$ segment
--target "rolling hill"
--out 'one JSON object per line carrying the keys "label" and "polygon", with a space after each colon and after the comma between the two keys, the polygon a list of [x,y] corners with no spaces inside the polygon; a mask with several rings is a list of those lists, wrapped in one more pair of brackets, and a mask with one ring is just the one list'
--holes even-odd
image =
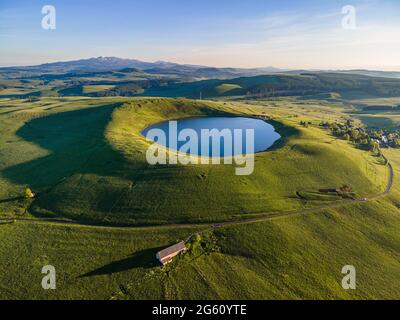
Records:
{"label": "rolling hill", "polygon": [[[385,170],[373,165],[374,157],[366,158],[363,151],[356,150],[345,143],[340,143],[341,148],[325,143],[329,136],[317,128],[302,130],[297,119],[276,121],[274,125],[285,138],[286,144],[272,152],[256,154],[257,169],[256,174],[238,179],[232,166],[162,166],[154,168],[147,163],[145,156],[149,143],[140,132],[149,125],[165,120],[197,116],[244,115],[249,113],[225,104],[177,99],[136,99],[124,104],[113,103],[92,107],[75,109],[70,107],[58,108],[56,113],[37,110],[28,121],[29,113],[13,114],[9,120],[20,126],[13,136],[4,136],[8,140],[21,139],[37,150],[38,155],[30,160],[4,168],[2,176],[15,184],[14,189],[3,188],[3,198],[14,196],[20,186],[28,185],[42,194],[30,206],[30,212],[37,216],[57,216],[98,223],[134,225],[225,221],[255,214],[276,212],[302,208],[303,202],[295,195],[298,190],[316,190],[333,185],[351,184],[358,194],[366,194],[381,187],[365,175],[365,170]],[[14,148],[20,148],[20,144],[7,144],[6,154],[24,156]],[[282,180],[283,171],[288,178]],[[299,168],[308,174],[302,175]],[[50,171],[51,175],[44,174]]]}
{"label": "rolling hill", "polygon": [[[303,200],[296,197],[296,191],[351,184],[360,197],[382,191],[387,181],[387,170],[378,155],[357,149],[349,142],[336,139],[319,127],[320,120],[333,121],[343,119],[340,109],[321,107],[309,102],[282,99],[270,103],[254,104],[151,98],[65,98],[40,98],[36,101],[9,99],[0,99],[0,215],[8,221],[0,220],[0,269],[8,271],[0,274],[0,298],[7,299],[304,299],[395,299],[400,297],[399,216],[399,175],[400,157],[397,149],[384,151],[395,167],[395,184],[390,196],[375,201],[361,202],[268,221],[225,226],[212,232],[204,232],[191,243],[189,253],[165,268],[160,268],[155,258],[155,252],[210,227],[195,222],[218,221],[253,216],[252,212],[286,211],[292,208],[306,208],[323,204],[328,201]],[[256,171],[251,177],[234,178],[231,166],[171,166],[149,167],[143,160],[148,142],[140,134],[141,129],[154,122],[186,117],[224,114],[272,116],[277,129],[288,139],[270,152],[257,154]],[[40,268],[48,263],[57,267],[57,290],[42,290]],[[349,263],[357,267],[357,290],[345,291],[341,286],[341,268]],[[19,197],[27,185],[40,195],[34,200]],[[141,228],[142,223],[170,224],[176,222],[190,224]],[[132,228],[116,228],[114,224],[132,224]],[[89,221],[103,224],[97,227],[84,224]],[[43,221],[57,217],[64,222]],[[301,121],[311,122],[307,128],[300,125]],[[239,89],[223,85],[222,90]],[[83,224],[72,224],[67,217]]]}
{"label": "rolling hill", "polygon": [[[135,60],[110,57],[100,57],[73,61],[50,63],[37,66],[0,68],[0,96],[12,98],[42,97],[49,96],[89,96],[93,97],[116,96],[151,96],[197,98],[242,97],[253,98],[283,96],[323,96],[331,93],[339,97],[391,97],[400,96],[400,82],[395,72],[380,72],[364,70],[357,70],[330,72],[317,71],[309,72],[305,70],[285,71],[270,67],[266,68],[243,69],[237,68],[220,68],[191,65],[184,65],[160,61],[152,63]],[[97,88],[105,90],[87,90],[84,88]]]}
{"label": "rolling hill", "polygon": [[[228,80],[208,80],[186,83],[178,83],[163,87],[153,87],[145,91],[143,95],[148,96],[182,97],[193,98],[198,98],[202,94],[203,98],[213,98],[223,96],[242,96],[246,95],[250,97],[296,96],[322,94],[334,92],[340,93],[365,92],[363,94],[383,97],[390,96],[400,96],[400,80],[391,78],[373,77],[352,74],[330,73],[305,73],[300,75],[267,75],[252,77],[244,77]],[[231,90],[220,90],[221,87],[235,88]]]}

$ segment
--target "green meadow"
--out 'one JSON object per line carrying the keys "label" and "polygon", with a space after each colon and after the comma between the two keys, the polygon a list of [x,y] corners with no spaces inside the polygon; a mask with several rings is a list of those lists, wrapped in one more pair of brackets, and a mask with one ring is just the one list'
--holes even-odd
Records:
{"label": "green meadow", "polygon": [[[379,155],[358,149],[349,142],[337,139],[318,125],[323,121],[344,121],[351,116],[340,102],[332,107],[325,101],[282,98],[253,101],[205,101],[182,99],[144,98],[99,98],[65,97],[61,98],[40,98],[33,102],[22,99],[1,99],[0,104],[0,217],[11,219],[0,224],[0,298],[7,299],[259,299],[400,299],[400,286],[397,280],[400,276],[400,219],[400,185],[399,181],[400,155],[398,150],[383,151],[395,168],[395,185],[389,196],[378,200],[361,203],[349,203],[339,207],[262,222],[233,224],[201,235],[204,245],[214,238],[216,250],[208,251],[201,245],[162,270],[154,258],[158,250],[208,228],[207,224],[241,220],[253,217],[268,217],[274,214],[323,206],[336,200],[329,197],[301,198],[298,193],[314,193],[321,189],[350,185],[359,198],[384,192],[388,179],[388,171]],[[283,138],[268,152],[256,154],[254,175],[237,177],[232,165],[150,166],[146,161],[146,151],[150,144],[140,133],[143,129],[156,122],[189,117],[221,116],[267,116]],[[348,263],[357,267],[357,291],[344,291],[341,286],[341,268]],[[53,264],[57,271],[57,290],[49,292],[41,288],[41,266]],[[27,187],[38,195],[33,199],[26,199],[22,196]],[[226,85],[219,88],[221,93],[239,89]],[[65,223],[47,222],[54,218]],[[309,123],[308,128],[299,124],[303,121]],[[70,220],[81,224],[67,224]]]}
{"label": "green meadow", "polygon": [[[91,107],[72,109],[62,106],[49,112],[32,110],[6,114],[5,118],[15,124],[21,117],[23,122],[14,134],[19,143],[5,143],[9,149],[4,151],[7,155],[15,155],[18,162],[6,166],[1,173],[7,182],[3,198],[16,199],[26,186],[40,194],[26,209],[29,213],[41,217],[61,217],[91,222],[122,225],[217,222],[239,219],[254,214],[268,214],[320,205],[319,201],[304,201],[295,195],[300,192],[339,187],[344,184],[351,185],[355,192],[361,196],[377,193],[384,188],[386,181],[386,169],[375,156],[356,149],[346,142],[337,140],[316,126],[301,129],[299,117],[288,119],[277,117],[274,121],[283,138],[272,151],[255,155],[255,171],[253,175],[239,177],[235,175],[235,167],[231,165],[149,166],[146,160],[146,151],[150,144],[140,132],[151,124],[165,120],[196,116],[219,115],[239,115],[254,114],[258,110],[243,110],[240,104],[224,104],[216,102],[198,102],[186,100],[152,99],[137,99],[127,102],[117,102]],[[21,162],[21,154],[25,153],[29,160]],[[10,202],[16,206],[21,202]]]}

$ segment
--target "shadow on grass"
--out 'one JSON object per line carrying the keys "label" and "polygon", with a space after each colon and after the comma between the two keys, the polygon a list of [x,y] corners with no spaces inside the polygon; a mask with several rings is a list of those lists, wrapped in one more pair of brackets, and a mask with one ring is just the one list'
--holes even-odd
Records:
{"label": "shadow on grass", "polygon": [[291,126],[286,125],[281,122],[273,120],[269,120],[266,122],[274,126],[275,130],[275,131],[281,135],[281,139],[277,140],[273,145],[272,147],[267,150],[268,152],[273,151],[275,151],[283,147],[287,143],[290,138],[297,137],[300,135],[300,131],[296,128]]}
{"label": "shadow on grass", "polygon": [[118,273],[126,271],[133,269],[140,268],[148,269],[160,266],[160,264],[156,258],[156,253],[165,247],[160,247],[158,248],[153,248],[140,251],[136,252],[131,256],[127,258],[117,261],[111,263],[80,276],[80,278],[90,277],[94,276],[107,275]]}
{"label": "shadow on grass", "polygon": [[2,203],[6,203],[22,200],[26,199],[25,197],[21,196],[16,196],[18,197],[14,197],[5,199],[0,199],[0,204]]}
{"label": "shadow on grass", "polygon": [[13,224],[16,222],[12,221],[1,221],[0,224],[0,226]]}
{"label": "shadow on grass", "polygon": [[[104,133],[115,109],[121,103],[117,103],[57,113],[48,114],[42,117],[30,119],[15,133],[23,140],[39,147],[32,156],[33,160],[19,163],[12,167],[8,167],[1,172],[4,177],[17,184],[30,187],[38,196],[34,200],[28,210],[35,217],[61,216],[80,221],[106,222],[112,224],[118,221],[129,222],[137,216],[143,216],[147,213],[154,214],[154,210],[144,202],[134,197],[125,186],[133,185],[158,184],[167,186],[172,177],[177,177],[182,170],[183,166],[150,166],[146,162],[127,160],[123,154],[113,148],[105,137]],[[288,137],[297,133],[297,130],[278,122],[270,121],[283,138],[278,141],[271,150],[277,149],[285,143]],[[224,116],[236,116],[238,115],[214,109],[206,105],[196,104],[196,108],[189,108],[188,114],[194,109],[199,109],[203,115]],[[18,145],[11,151],[13,157],[18,158],[20,149]],[[98,183],[100,176],[110,182],[106,184]],[[171,189],[162,189],[167,191],[159,197],[167,198]],[[121,185],[114,183],[113,177],[118,179],[123,178]],[[186,101],[181,101],[177,108],[184,108]],[[111,216],[114,211],[125,214]]]}
{"label": "shadow on grass", "polygon": [[114,167],[110,169],[108,162],[122,164],[123,157],[111,148],[103,136],[106,127],[113,111],[120,104],[113,104],[58,113],[35,119],[25,123],[17,132],[18,137],[49,151],[49,154],[17,165],[6,169],[2,172],[5,177],[16,183],[30,186],[38,192],[55,184],[75,173],[104,173],[104,171],[113,171]]}
{"label": "shadow on grass", "polygon": [[[2,175],[17,184],[29,186],[38,195],[29,208],[30,213],[39,217],[45,215],[53,214],[56,207],[57,215],[70,216],[55,206],[67,195],[57,193],[56,187],[64,183],[72,176],[81,174],[85,175],[118,176],[126,164],[123,155],[113,149],[104,136],[105,131],[113,112],[121,103],[115,103],[75,110],[46,115],[42,117],[32,119],[24,124],[16,133],[18,137],[47,151],[45,155],[38,151],[36,158],[2,170]],[[19,148],[13,151],[13,157],[18,157]],[[10,202],[18,199],[4,199],[3,202]],[[131,175],[126,179],[132,179]]]}

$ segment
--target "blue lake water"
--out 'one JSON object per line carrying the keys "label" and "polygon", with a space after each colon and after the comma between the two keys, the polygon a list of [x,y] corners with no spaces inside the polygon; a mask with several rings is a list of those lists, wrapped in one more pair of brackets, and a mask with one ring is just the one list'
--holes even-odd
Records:
{"label": "blue lake water", "polygon": [[[215,156],[215,148],[219,148],[221,157],[232,155],[246,154],[247,142],[252,141],[246,139],[246,129],[254,129],[254,153],[267,151],[273,144],[281,138],[272,125],[258,119],[239,117],[200,117],[198,118],[191,118],[179,120],[172,122],[176,124],[176,131],[177,135],[185,133],[184,129],[191,129],[192,135],[181,137],[182,142],[177,140],[175,133],[175,127],[171,125],[170,121],[159,123],[151,126],[142,131],[142,134],[152,141],[169,148],[182,151],[181,148],[191,140],[194,133],[198,138],[198,143],[195,149],[190,151],[193,155],[210,156]],[[205,141],[206,139],[201,140],[202,130],[211,130],[216,129],[220,132],[225,129],[230,130],[231,139],[221,139],[216,132],[212,132],[211,138],[208,139],[208,149]],[[161,133],[160,130],[165,134],[166,139],[147,135],[153,132],[157,132]],[[175,138],[169,139],[171,133]],[[237,135],[241,131],[241,136]],[[218,139],[219,144],[215,142]],[[155,131],[152,129],[160,129]],[[214,141],[213,137],[217,138]],[[231,146],[231,151],[228,150]]]}

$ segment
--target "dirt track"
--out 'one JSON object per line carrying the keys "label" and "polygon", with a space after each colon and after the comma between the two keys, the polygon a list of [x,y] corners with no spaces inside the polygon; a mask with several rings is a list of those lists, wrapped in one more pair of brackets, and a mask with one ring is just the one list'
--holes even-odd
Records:
{"label": "dirt track", "polygon": [[118,226],[114,226],[80,222],[58,219],[48,219],[10,218],[0,218],[0,222],[8,222],[21,221],[39,224],[56,224],[69,226],[90,227],[116,229],[143,229],[166,228],[175,228],[179,227],[184,228],[199,227],[203,226],[207,228],[201,232],[203,232],[220,228],[227,226],[236,225],[259,222],[283,218],[286,217],[312,213],[326,209],[339,207],[350,204],[372,201],[382,198],[388,195],[393,187],[394,171],[390,161],[387,165],[389,172],[389,177],[387,185],[384,192],[378,194],[370,195],[369,197],[361,199],[347,199],[324,205],[312,208],[296,210],[273,214],[267,213],[254,218],[246,218],[238,220],[218,223],[214,224],[210,223],[192,223],[178,224],[156,225],[134,226],[124,225]]}

